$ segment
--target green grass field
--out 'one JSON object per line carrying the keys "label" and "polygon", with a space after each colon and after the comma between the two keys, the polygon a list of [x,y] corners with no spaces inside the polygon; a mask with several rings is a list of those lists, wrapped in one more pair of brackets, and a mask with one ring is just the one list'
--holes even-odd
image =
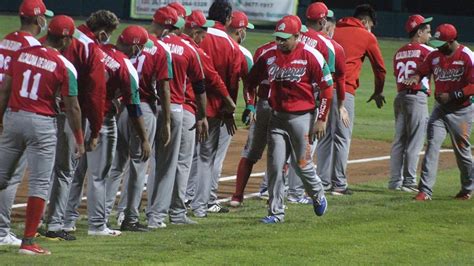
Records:
{"label": "green grass field", "polygon": [[[78,240],[71,242],[52,242],[39,239],[40,243],[52,251],[53,256],[34,258],[16,255],[16,248],[0,247],[0,264],[55,264],[90,265],[129,264],[214,265],[243,264],[255,265],[366,264],[382,264],[467,265],[474,263],[474,235],[473,228],[474,206],[472,201],[464,202],[452,200],[459,188],[457,169],[442,169],[439,174],[435,200],[424,203],[414,202],[409,194],[386,191],[386,180],[352,186],[356,193],[350,197],[329,197],[329,212],[323,217],[315,217],[310,206],[289,206],[285,223],[271,226],[259,224],[258,220],[266,215],[265,202],[260,200],[248,200],[245,207],[226,215],[212,215],[195,226],[183,227],[171,225],[165,229],[149,233],[126,233],[118,238],[86,237],[87,226],[84,221],[80,222],[77,234]],[[354,137],[368,139],[391,141],[393,134],[393,115],[392,104],[395,93],[394,79],[392,75],[391,58],[395,51],[404,42],[391,40],[381,40],[380,43],[387,67],[387,78],[385,90],[387,105],[380,110],[372,103],[364,103],[373,92],[373,77],[370,67],[366,62],[361,78],[361,85],[356,98],[356,116]],[[253,52],[258,45],[272,39],[269,33],[250,33],[245,44]],[[0,20],[0,34],[3,35],[16,29],[18,25],[14,17],[2,16]],[[21,235],[22,231],[16,223],[14,232]],[[244,101],[239,100],[240,111]]]}

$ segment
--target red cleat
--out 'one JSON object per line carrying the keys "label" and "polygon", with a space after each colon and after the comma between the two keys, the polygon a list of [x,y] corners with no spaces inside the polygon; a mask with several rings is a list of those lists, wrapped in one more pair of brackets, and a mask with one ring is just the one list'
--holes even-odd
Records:
{"label": "red cleat", "polygon": [[30,244],[22,244],[20,247],[19,252],[20,254],[29,255],[51,255],[51,252],[48,250],[41,248],[38,244],[34,243]]}
{"label": "red cleat", "polygon": [[420,192],[413,198],[417,201],[427,201],[432,199],[431,196],[427,195],[425,192]]}
{"label": "red cleat", "polygon": [[470,200],[472,196],[471,192],[466,192],[468,191],[461,190],[455,197],[455,199],[462,200]]}

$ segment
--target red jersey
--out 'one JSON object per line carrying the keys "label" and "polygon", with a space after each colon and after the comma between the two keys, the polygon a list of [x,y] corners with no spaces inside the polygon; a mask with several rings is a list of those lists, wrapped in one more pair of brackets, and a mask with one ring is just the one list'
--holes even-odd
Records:
{"label": "red jersey", "polygon": [[58,93],[62,96],[77,96],[77,73],[71,62],[70,62],[54,49],[48,48],[41,46],[32,46],[20,50],[12,57],[12,61],[8,69],[5,74],[12,77],[12,88],[8,106],[13,110],[21,110],[48,116],[55,116],[58,110],[57,106],[56,97]]}
{"label": "red jersey", "polygon": [[144,48],[144,49],[140,56],[130,59],[136,68],[140,79],[139,84],[140,86],[139,91],[141,101],[146,102],[153,103],[157,100],[156,81],[167,80],[173,78],[172,57],[168,45],[159,40],[155,36],[151,35],[148,37],[153,41],[154,45],[152,48]]}
{"label": "red jersey", "polygon": [[375,80],[375,93],[381,93],[383,90],[385,79],[386,71],[383,59],[376,37],[371,32],[367,31],[362,23],[359,19],[352,17],[347,17],[338,21],[335,30],[334,40],[344,48],[346,59],[346,73],[345,77],[346,87],[346,91],[354,95],[356,90],[359,86],[359,78],[364,58],[367,56],[371,63]]}
{"label": "red jersey", "polygon": [[109,78],[106,84],[107,86],[106,102],[105,107],[105,112],[108,113],[113,110],[113,105],[112,101],[118,97],[122,97],[122,101],[125,105],[136,104],[140,104],[140,98],[138,88],[138,75],[137,71],[127,56],[121,52],[117,50],[115,46],[109,44],[101,47],[104,52],[104,61]]}
{"label": "red jersey", "polygon": [[[271,41],[257,48],[254,54],[253,62],[257,62],[258,61],[261,55],[266,53],[270,49],[276,49],[276,45],[275,41]],[[270,88],[269,83],[267,77],[265,77],[259,85],[257,96],[262,99],[268,99],[269,95],[269,90]],[[249,99],[252,102],[253,102],[254,99],[251,100],[247,97],[249,97],[249,95],[245,95],[246,99],[246,102],[250,104],[254,104],[255,103],[249,103]]]}
{"label": "red jersey", "polygon": [[313,29],[309,28],[308,27],[308,31],[299,35],[298,41],[302,42],[311,47],[317,50],[322,54],[328,65],[331,72],[334,72],[334,68],[335,56],[334,51],[330,50],[327,44],[330,41],[325,38],[321,32],[318,32]]}
{"label": "red jersey", "polygon": [[[230,95],[224,83],[217,72],[214,68],[212,60],[194,41],[194,40],[187,35],[182,33],[181,37],[191,45],[197,52],[200,58],[205,78],[206,90],[206,94],[207,98],[211,97],[213,98],[226,97]],[[185,103],[184,108],[195,115],[196,112],[195,95],[190,82],[187,82],[187,85],[185,97]],[[206,108],[206,115],[209,117],[216,117],[220,109],[220,105],[215,107],[216,101],[208,101]]]}
{"label": "red jersey", "polygon": [[253,66],[253,57],[250,51],[243,46],[241,45],[239,45],[240,53],[240,57],[241,57],[240,61],[241,65],[240,68],[240,72],[239,76],[241,77],[243,82],[245,83],[247,76],[250,70]]}
{"label": "red jersey", "polygon": [[91,134],[92,139],[98,137],[103,122],[106,93],[106,73],[103,61],[103,54],[93,33],[85,25],[81,25],[76,30],[78,37],[72,39],[72,43],[67,49],[62,52],[65,57],[76,67],[78,74],[78,81],[79,93],[78,97],[83,116],[87,118],[90,124]]}
{"label": "red jersey", "polygon": [[321,95],[322,103],[320,107],[321,115],[319,118],[325,119],[330,107],[330,102],[332,98],[332,79],[330,71],[322,55],[316,50],[302,43],[298,43],[295,49],[288,54],[283,53],[273,46],[261,55],[250,72],[246,86],[251,93],[267,76],[270,85],[269,102],[272,108],[277,111],[286,112],[300,112],[313,111],[315,108],[315,100],[314,95],[315,89],[319,90]]}
{"label": "red jersey", "polygon": [[428,94],[430,94],[429,77],[424,77],[421,82],[422,83],[412,86],[408,86],[402,83],[405,80],[409,79],[414,76],[417,68],[425,59],[429,53],[436,50],[426,45],[418,43],[408,43],[399,49],[395,54],[393,60],[393,64],[394,74],[396,79],[397,89],[399,92],[408,89],[425,91]]}
{"label": "red jersey", "polygon": [[332,39],[328,39],[330,40],[335,52],[335,60],[333,78],[334,81],[337,94],[338,100],[341,101],[345,100],[345,91],[346,93],[345,85],[346,63],[346,58],[345,53],[343,47],[334,40]]}
{"label": "red jersey", "polygon": [[[208,28],[207,35],[200,44],[201,47],[211,59],[215,70],[219,73],[219,75],[226,86],[228,91],[231,96],[237,95],[240,69],[240,51],[233,40],[227,35],[225,27],[222,23],[216,21],[214,28]],[[209,113],[219,113],[222,108],[223,104],[221,97],[215,97],[211,95],[208,99],[208,104],[218,109],[214,110]]]}
{"label": "red jersey", "polygon": [[21,31],[17,31],[9,34],[5,36],[3,40],[0,43],[0,86],[2,82],[4,74],[8,69],[12,61],[12,57],[15,53],[17,51],[23,48],[34,46],[41,45],[41,43],[29,33]]}
{"label": "red jersey", "polygon": [[[448,93],[462,89],[467,86],[474,83],[474,71],[473,67],[474,63],[474,53],[467,47],[460,45],[453,55],[448,57],[437,50],[430,53],[422,64],[419,65],[415,72],[423,78],[432,74],[435,82],[435,94]],[[465,106],[470,105],[471,101],[467,97],[461,102],[457,102],[454,104]]]}
{"label": "red jersey", "polygon": [[190,84],[204,79],[204,76],[199,56],[194,48],[186,41],[174,34],[165,37],[162,41],[169,46],[171,52],[173,64],[173,78],[170,82],[170,97],[171,103],[179,104],[183,104],[185,100],[185,95],[187,79],[188,77]]}

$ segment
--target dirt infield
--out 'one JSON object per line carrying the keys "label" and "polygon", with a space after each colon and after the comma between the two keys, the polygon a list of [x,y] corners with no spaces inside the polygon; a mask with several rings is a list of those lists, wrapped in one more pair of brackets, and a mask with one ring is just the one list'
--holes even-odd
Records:
{"label": "dirt infield", "polygon": [[[389,160],[380,160],[361,163],[351,163],[348,167],[349,183],[353,184],[376,180],[383,180],[388,178],[389,174]],[[350,155],[350,160],[371,158],[389,155],[391,144],[387,142],[369,140],[353,139]],[[245,129],[239,129],[233,138],[223,167],[222,177],[235,175],[240,158],[241,151],[246,141],[248,131]],[[219,187],[219,197],[225,198],[231,196],[234,189],[235,180],[220,182]],[[440,156],[440,162],[439,169],[451,168],[456,166],[454,154],[450,153],[442,153]],[[19,189],[15,204],[25,203],[27,194],[26,175]],[[251,177],[245,193],[258,192],[261,177]],[[253,172],[261,172],[265,171],[266,163],[266,155],[254,166]],[[13,213],[15,223],[24,219],[24,208],[15,208]],[[85,205],[83,201],[81,208],[81,213],[85,215]]]}

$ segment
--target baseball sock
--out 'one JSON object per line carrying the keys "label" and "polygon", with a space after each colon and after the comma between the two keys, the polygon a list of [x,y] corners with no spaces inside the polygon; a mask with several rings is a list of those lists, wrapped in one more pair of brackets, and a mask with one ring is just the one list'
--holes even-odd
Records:
{"label": "baseball sock", "polygon": [[26,212],[26,217],[24,235],[24,239],[30,239],[34,238],[38,228],[39,223],[43,214],[44,209],[45,205],[45,200],[41,198],[37,197],[28,197]]}
{"label": "baseball sock", "polygon": [[253,168],[254,162],[253,162],[248,159],[244,157],[242,157],[239,163],[237,173],[235,192],[232,198],[234,200],[241,201],[239,202],[243,201],[243,194]]}

